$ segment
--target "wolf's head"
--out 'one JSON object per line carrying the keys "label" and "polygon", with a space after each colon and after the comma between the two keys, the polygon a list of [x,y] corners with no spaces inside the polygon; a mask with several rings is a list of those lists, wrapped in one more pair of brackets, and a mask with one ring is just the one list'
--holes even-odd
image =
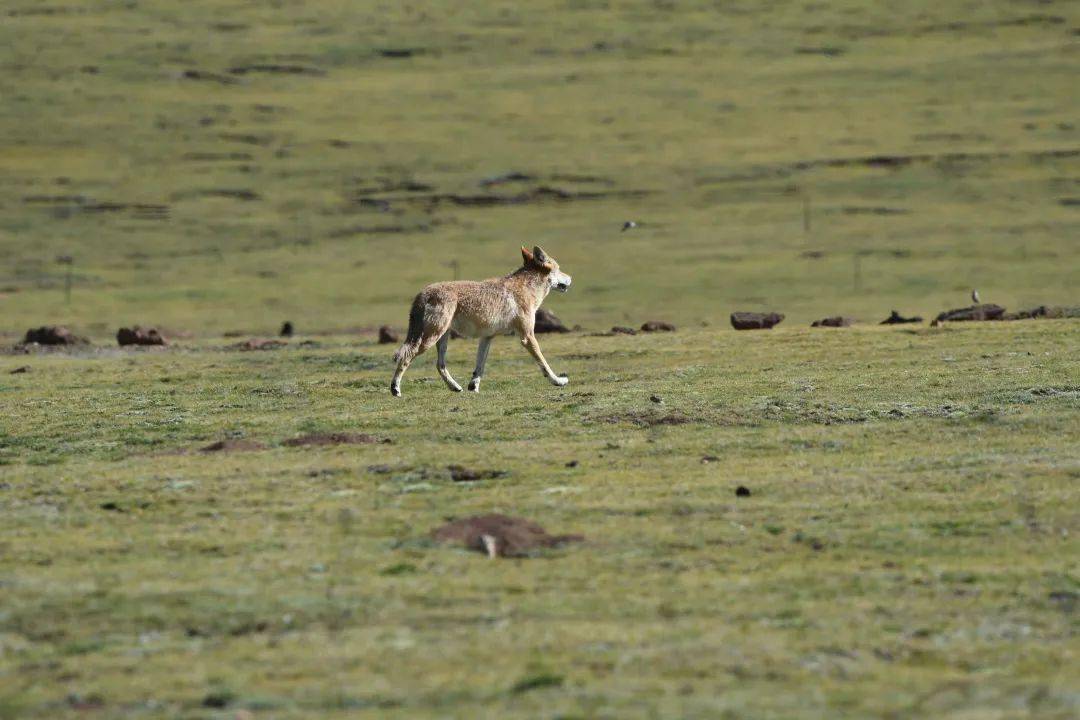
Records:
{"label": "wolf's head", "polygon": [[539,246],[535,246],[531,252],[523,246],[521,250],[526,268],[532,269],[545,275],[551,288],[564,292],[568,290],[572,281],[571,276],[561,271],[558,263]]}

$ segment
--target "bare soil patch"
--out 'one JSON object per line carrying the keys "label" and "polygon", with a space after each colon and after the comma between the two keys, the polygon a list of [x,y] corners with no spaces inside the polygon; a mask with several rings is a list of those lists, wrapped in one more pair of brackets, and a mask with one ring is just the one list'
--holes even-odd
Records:
{"label": "bare soil patch", "polygon": [[577,534],[552,535],[539,525],[526,519],[498,514],[488,514],[452,521],[432,531],[431,536],[437,542],[460,545],[468,549],[484,553],[491,557],[527,557],[545,549],[558,547],[573,542],[584,542],[584,536]]}
{"label": "bare soil patch", "polygon": [[301,447],[366,444],[391,444],[392,440],[388,438],[381,438],[365,433],[335,432],[337,433],[312,433],[284,440],[281,444],[287,447]]}

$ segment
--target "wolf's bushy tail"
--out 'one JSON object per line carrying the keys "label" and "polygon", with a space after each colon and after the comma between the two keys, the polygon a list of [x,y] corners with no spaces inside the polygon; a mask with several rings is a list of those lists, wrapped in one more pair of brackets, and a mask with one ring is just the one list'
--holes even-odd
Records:
{"label": "wolf's bushy tail", "polygon": [[419,348],[423,333],[425,310],[425,303],[421,293],[415,297],[410,311],[409,324],[406,339],[396,352],[394,356],[394,361],[399,362],[408,355],[414,356]]}

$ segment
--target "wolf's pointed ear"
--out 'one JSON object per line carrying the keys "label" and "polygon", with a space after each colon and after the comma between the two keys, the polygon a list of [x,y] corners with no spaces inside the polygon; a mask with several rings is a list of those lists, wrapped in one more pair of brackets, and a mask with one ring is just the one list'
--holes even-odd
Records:
{"label": "wolf's pointed ear", "polygon": [[539,246],[535,246],[533,250],[533,256],[538,263],[543,263],[547,261],[548,257],[543,249]]}
{"label": "wolf's pointed ear", "polygon": [[526,247],[522,246],[521,249],[522,256],[525,263],[528,264],[532,263],[534,259],[533,253],[529,251]]}

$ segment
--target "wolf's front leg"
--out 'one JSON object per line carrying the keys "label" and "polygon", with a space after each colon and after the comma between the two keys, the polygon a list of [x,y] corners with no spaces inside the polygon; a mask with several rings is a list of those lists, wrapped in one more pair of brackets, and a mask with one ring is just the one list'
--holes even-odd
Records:
{"label": "wolf's front leg", "polygon": [[568,384],[569,380],[566,375],[556,375],[547,362],[542,353],[535,337],[532,333],[527,333],[522,336],[521,341],[523,345],[529,351],[551,383],[557,386],[564,386]]}

